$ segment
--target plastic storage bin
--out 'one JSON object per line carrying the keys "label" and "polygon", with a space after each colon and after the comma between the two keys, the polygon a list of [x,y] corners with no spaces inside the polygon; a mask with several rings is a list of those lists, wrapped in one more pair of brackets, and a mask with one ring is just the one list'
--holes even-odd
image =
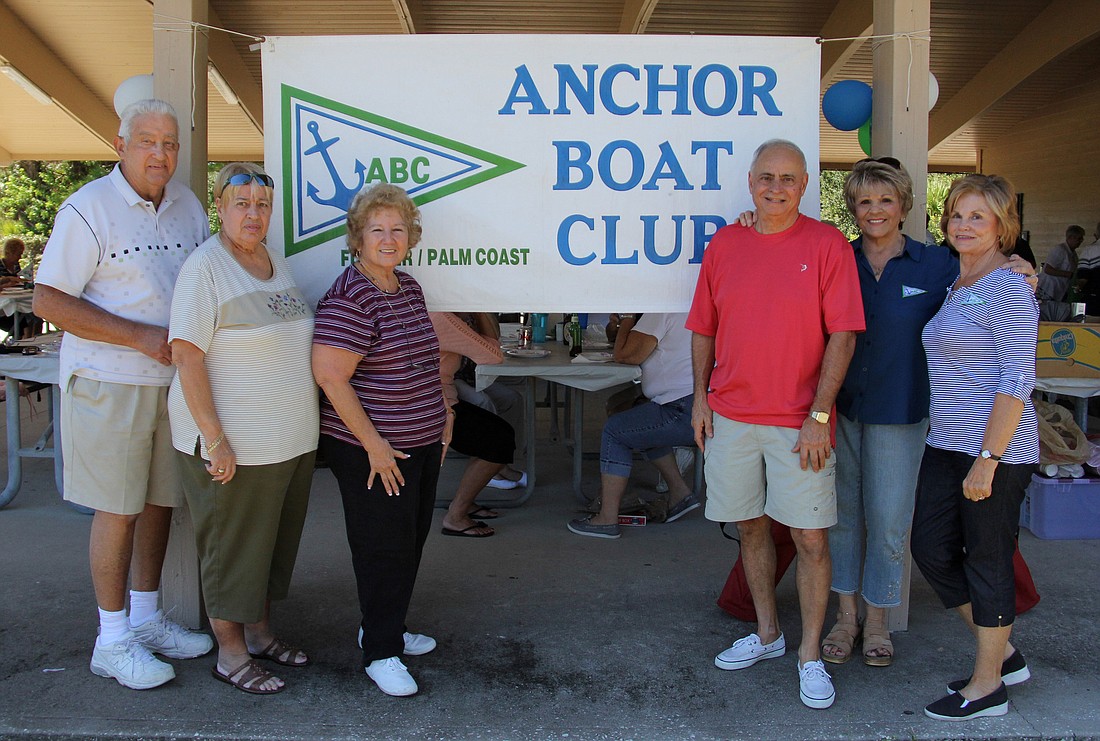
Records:
{"label": "plastic storage bin", "polygon": [[1041,539],[1100,539],[1100,479],[1051,479],[1034,474],[1021,509],[1020,524]]}

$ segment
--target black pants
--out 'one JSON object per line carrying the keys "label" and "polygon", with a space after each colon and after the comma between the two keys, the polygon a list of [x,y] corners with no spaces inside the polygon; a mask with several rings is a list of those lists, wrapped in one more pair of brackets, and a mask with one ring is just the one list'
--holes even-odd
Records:
{"label": "black pants", "polygon": [[491,462],[508,465],[513,462],[516,445],[515,440],[515,431],[509,423],[494,413],[464,401],[458,401],[454,408],[455,418],[450,446],[459,453]]}
{"label": "black pants", "polygon": [[337,480],[342,498],[347,536],[351,552],[362,616],[363,639],[362,654],[364,666],[375,660],[402,655],[406,616],[426,539],[431,526],[442,451],[441,443],[402,450],[410,456],[397,461],[405,483],[399,496],[388,496],[378,478],[370,489],[365,485],[370,472],[369,457],[364,449],[322,434],[318,445]]}
{"label": "black pants", "polygon": [[919,474],[911,539],[911,550],[914,561],[945,606],[950,609],[971,603],[975,625],[986,627],[1001,627],[1013,624],[1015,616],[1015,587],[1013,563],[1021,504],[1035,465],[998,463],[995,473],[990,498],[975,502],[964,497],[962,484],[975,460],[973,456],[926,446]]}

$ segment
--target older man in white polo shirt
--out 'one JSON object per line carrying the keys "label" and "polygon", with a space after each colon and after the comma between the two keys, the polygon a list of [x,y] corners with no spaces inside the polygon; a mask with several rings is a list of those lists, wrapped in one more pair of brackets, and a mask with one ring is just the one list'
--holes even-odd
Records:
{"label": "older man in white polo shirt", "polygon": [[[114,145],[121,161],[109,175],[87,184],[67,199],[59,211],[38,272],[33,305],[36,315],[65,330],[60,361],[65,499],[95,510],[90,537],[91,572],[101,623],[91,660],[91,671],[137,690],[161,685],[175,677],[173,666],[154,657],[195,658],[212,650],[212,639],[170,622],[158,608],[160,578],[173,508],[182,503],[167,417],[166,396],[174,372],[167,332],[173,287],[185,258],[210,234],[206,214],[194,194],[186,186],[171,181],[179,157],[178,122],[172,106],[160,100],[141,100],[125,109]],[[129,617],[126,612],[127,577],[131,580]]]}

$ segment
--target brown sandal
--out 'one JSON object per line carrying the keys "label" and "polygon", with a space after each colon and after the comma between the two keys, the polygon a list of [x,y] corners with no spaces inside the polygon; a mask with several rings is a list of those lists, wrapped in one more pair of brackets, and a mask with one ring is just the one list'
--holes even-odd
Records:
{"label": "brown sandal", "polygon": [[244,692],[257,695],[267,695],[279,693],[286,688],[285,684],[274,689],[263,689],[257,687],[272,678],[277,678],[253,660],[248,660],[228,674],[221,673],[216,663],[211,669],[213,676],[220,681],[227,683]]}
{"label": "brown sandal", "polygon": [[[844,664],[850,659],[855,645],[859,642],[861,630],[859,624],[843,623],[838,620],[821,645],[821,659],[832,664]],[[823,650],[829,646],[840,649],[840,655],[830,655]]]}
{"label": "brown sandal", "polygon": [[311,662],[307,654],[302,650],[287,644],[278,638],[274,638],[268,646],[258,653],[250,653],[253,659],[269,660],[283,666],[294,667],[303,667],[309,665]]}
{"label": "brown sandal", "polygon": [[[863,649],[864,663],[869,666],[884,667],[891,665],[894,658],[894,650],[889,632],[883,624],[869,624],[864,624],[863,635]],[[888,651],[887,655],[877,655],[872,652],[882,650]]]}

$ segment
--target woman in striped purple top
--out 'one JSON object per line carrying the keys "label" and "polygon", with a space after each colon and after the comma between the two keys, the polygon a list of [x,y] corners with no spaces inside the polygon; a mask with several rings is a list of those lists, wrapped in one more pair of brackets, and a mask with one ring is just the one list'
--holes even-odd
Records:
{"label": "woman in striped purple top", "polygon": [[1034,386],[1038,309],[1033,293],[1025,278],[1004,268],[1020,229],[1014,190],[1005,179],[995,176],[971,175],[956,181],[948,194],[941,225],[960,255],[960,273],[941,308],[922,332],[931,383],[930,428],[919,478],[911,544],[914,561],[946,607],[955,609],[978,639],[973,676],[948,684],[951,693],[926,707],[926,714],[938,720],[961,720],[1007,713],[1006,685],[1019,683],[1031,676],[1025,662],[1009,641],[1015,614],[1013,556],[1020,505],[1039,456],[1037,420],[1030,398]]}
{"label": "woman in striped purple top", "polygon": [[401,188],[384,183],[357,194],[348,211],[348,241],[353,261],[318,303],[313,342],[313,374],[322,390],[320,451],[336,477],[341,492],[361,611],[360,641],[364,670],[386,695],[411,696],[419,689],[399,656],[424,654],[436,648],[434,638],[407,632],[405,621],[424,545],[431,524],[440,467],[453,422],[444,403],[439,367],[440,351],[419,284],[409,275],[396,270],[422,236],[419,209]]}

